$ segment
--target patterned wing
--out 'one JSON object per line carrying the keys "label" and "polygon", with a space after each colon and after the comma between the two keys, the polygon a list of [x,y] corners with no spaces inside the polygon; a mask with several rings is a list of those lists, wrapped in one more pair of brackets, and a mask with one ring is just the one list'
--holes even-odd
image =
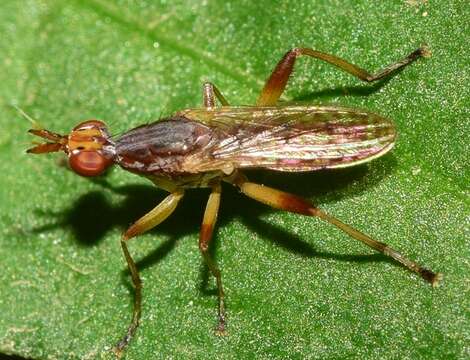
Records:
{"label": "patterned wing", "polygon": [[197,109],[186,110],[178,114],[193,120],[204,123],[212,129],[214,141],[205,149],[206,155],[188,165],[193,171],[198,172],[228,168],[267,168],[275,170],[296,172],[322,169],[347,167],[362,163],[383,155],[393,147],[396,136],[394,125],[388,120],[376,114],[356,109],[328,106],[286,106],[282,107],[225,107],[213,110]]}

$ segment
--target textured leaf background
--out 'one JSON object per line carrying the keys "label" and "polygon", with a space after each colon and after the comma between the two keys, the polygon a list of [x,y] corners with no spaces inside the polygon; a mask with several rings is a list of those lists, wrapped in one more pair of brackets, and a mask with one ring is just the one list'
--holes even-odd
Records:
{"label": "textured leaf background", "polygon": [[253,104],[274,63],[292,46],[306,46],[335,54],[375,71],[427,42],[434,55],[417,62],[386,82],[372,87],[317,61],[301,60],[284,99],[323,103],[339,103],[373,110],[395,120],[400,136],[395,150],[383,158],[354,169],[297,175],[262,172],[251,174],[255,180],[301,194],[348,223],[393,246],[446,276],[441,286],[434,289],[409,272],[318,220],[270,210],[225,186],[214,252],[222,268],[228,301],[229,336],[217,339],[212,331],[216,321],[215,286],[198,254],[197,237],[208,190],[192,190],[171,219],[131,244],[145,282],[143,323],[126,354],[127,359],[164,358],[321,358],[416,359],[469,357],[469,161],[469,9],[467,1],[355,1],[210,1],[3,0],[0,5],[0,267],[0,353],[38,359],[111,358],[109,350],[124,332],[130,318],[133,293],[119,245],[120,232],[165,196],[146,181],[116,168],[100,183],[77,177],[64,166],[63,155],[29,156],[24,152],[32,138],[25,133],[30,126],[11,105],[17,105],[53,131],[66,133],[78,122],[92,117],[105,120],[115,134],[201,102],[201,83],[207,79],[217,84],[232,104]]}

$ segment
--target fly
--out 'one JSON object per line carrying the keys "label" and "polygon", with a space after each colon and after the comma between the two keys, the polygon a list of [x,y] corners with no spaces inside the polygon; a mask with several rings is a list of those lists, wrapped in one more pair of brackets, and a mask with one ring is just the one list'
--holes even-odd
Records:
{"label": "fly", "polygon": [[318,217],[334,225],[352,237],[379,252],[392,258],[435,287],[443,275],[431,271],[414,262],[386,244],[377,241],[326,213],[301,197],[249,181],[243,170],[257,168],[288,172],[299,172],[348,167],[364,163],[387,153],[395,144],[396,132],[393,123],[381,116],[370,112],[338,106],[301,106],[279,105],[277,103],[286,86],[298,56],[308,56],[322,60],[366,82],[377,81],[406,66],[418,58],[429,55],[427,48],[421,47],[401,60],[388,66],[374,75],[338,57],[307,48],[296,48],[287,52],[274,69],[254,106],[231,106],[213,83],[203,84],[203,107],[179,111],[171,117],[133,129],[114,139],[110,135],[105,124],[97,120],[90,120],[80,123],[66,136],[43,129],[33,129],[28,131],[49,141],[29,149],[28,153],[39,154],[64,150],[73,171],[82,176],[98,176],[115,163],[126,170],[147,178],[157,186],[169,192],[168,196],[152,210],[134,223],[122,236],[121,245],[132,279],[135,291],[132,319],[126,333],[113,349],[118,357],[137,331],[141,314],[142,284],[137,267],[128,249],[129,240],[151,229],[166,219],[173,212],[184,195],[186,188],[207,187],[211,190],[203,218],[199,238],[199,248],[205,262],[216,281],[218,292],[218,313],[217,334],[224,334],[226,326],[225,298],[220,270],[208,251],[219,209],[222,181],[232,184],[247,196],[272,207],[308,216]]}

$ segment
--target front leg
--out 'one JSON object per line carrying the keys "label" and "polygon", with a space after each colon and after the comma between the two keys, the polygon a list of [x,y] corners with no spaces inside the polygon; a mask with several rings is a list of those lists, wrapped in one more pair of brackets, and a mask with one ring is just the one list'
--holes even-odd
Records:
{"label": "front leg", "polygon": [[286,53],[276,66],[266,83],[256,103],[259,106],[274,106],[282,94],[286,86],[294,67],[295,62],[297,58],[304,55],[319,59],[329,63],[354,76],[366,82],[372,82],[383,78],[395,71],[406,66],[418,58],[428,56],[430,54],[426,47],[421,47],[399,61],[391,64],[375,74],[370,73],[356,65],[352,64],[341,58],[336,56],[318,51],[308,48],[296,48],[291,50]]}
{"label": "front leg", "polygon": [[128,240],[149,230],[165,220],[176,208],[184,194],[183,190],[177,189],[169,195],[151,211],[138,220],[122,235],[121,242],[122,249],[131,275],[133,285],[135,289],[135,293],[132,319],[126,333],[113,349],[115,354],[120,357],[124,348],[126,347],[138,328],[141,314],[142,292],[142,282],[139,275],[137,267],[129,252],[127,245]]}

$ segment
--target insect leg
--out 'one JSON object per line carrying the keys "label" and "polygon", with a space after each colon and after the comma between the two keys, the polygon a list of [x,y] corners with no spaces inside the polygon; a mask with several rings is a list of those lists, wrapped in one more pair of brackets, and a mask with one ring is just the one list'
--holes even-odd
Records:
{"label": "insect leg", "polygon": [[204,107],[208,108],[212,108],[215,107],[215,99],[217,98],[222,105],[223,106],[229,106],[229,104],[225,98],[215,85],[209,82],[205,82],[203,85],[203,103]]}
{"label": "insect leg", "polygon": [[429,50],[425,47],[421,47],[416,50],[401,60],[390,65],[375,74],[371,74],[365,70],[336,56],[318,51],[308,48],[294,48],[286,53],[276,66],[266,83],[257,101],[256,105],[261,106],[270,106],[275,105],[277,101],[283,92],[286,86],[293,69],[297,57],[305,55],[325,61],[362,80],[368,82],[372,82],[383,78],[395,71],[409,64],[420,57],[425,57],[430,55]]}
{"label": "insect leg", "polygon": [[135,333],[139,324],[141,314],[142,292],[142,283],[135,263],[129,252],[127,245],[128,240],[145,232],[151,229],[166,219],[175,209],[184,194],[183,190],[175,190],[153,209],[148,213],[138,220],[122,235],[121,242],[122,249],[131,275],[133,285],[135,289],[135,294],[132,320],[125,335],[116,345],[113,350],[117,356],[120,356],[123,350],[128,344]]}
{"label": "insect leg", "polygon": [[210,271],[216,279],[218,294],[218,321],[217,334],[223,334],[225,329],[225,315],[224,294],[221,276],[221,273],[215,261],[211,257],[209,251],[209,245],[212,238],[213,231],[217,218],[218,211],[220,203],[221,191],[221,186],[220,183],[213,186],[206,207],[200,232],[199,244],[199,248],[204,259]]}
{"label": "insect leg", "polygon": [[425,280],[432,284],[432,286],[436,286],[441,279],[442,275],[431,271],[419,265],[401,254],[386,244],[375,240],[317,208],[302,198],[294,195],[265,186],[249,182],[243,177],[239,177],[234,180],[234,184],[239,187],[244,194],[256,200],[272,207],[304,215],[318,217],[334,225],[352,237],[362,242],[377,251],[394,259],[410,270],[418,274]]}

